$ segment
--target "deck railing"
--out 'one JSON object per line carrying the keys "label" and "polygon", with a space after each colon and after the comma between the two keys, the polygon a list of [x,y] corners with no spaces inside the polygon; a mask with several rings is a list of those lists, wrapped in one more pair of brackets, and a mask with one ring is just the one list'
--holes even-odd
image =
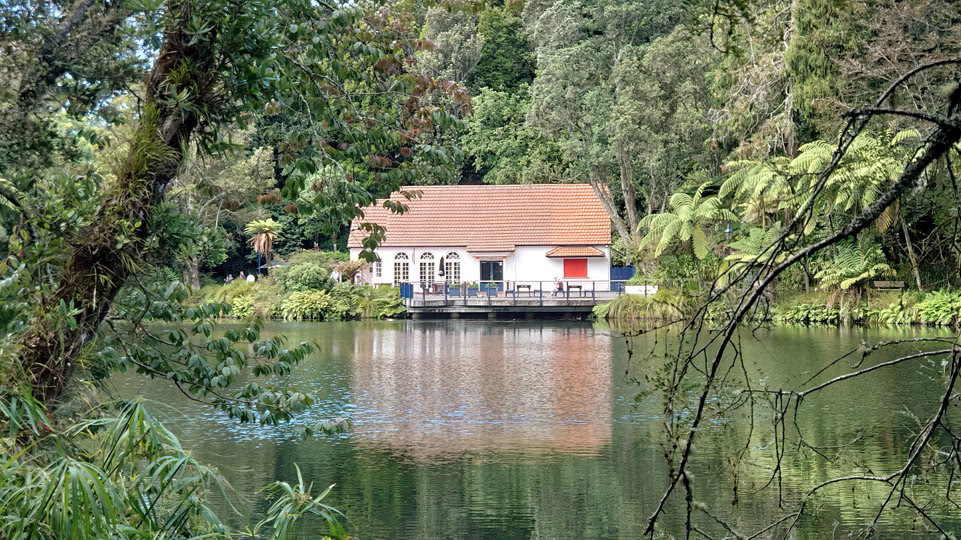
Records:
{"label": "deck railing", "polygon": [[658,287],[654,282],[628,286],[624,280],[606,280],[563,279],[546,281],[532,280],[486,280],[471,282],[429,281],[400,283],[402,295],[409,303],[417,302],[421,305],[440,305],[447,306],[459,304],[465,305],[531,305],[533,300],[538,305],[565,303],[583,304],[589,299],[591,303],[595,304],[601,301],[609,301],[626,292],[647,295],[655,294]]}

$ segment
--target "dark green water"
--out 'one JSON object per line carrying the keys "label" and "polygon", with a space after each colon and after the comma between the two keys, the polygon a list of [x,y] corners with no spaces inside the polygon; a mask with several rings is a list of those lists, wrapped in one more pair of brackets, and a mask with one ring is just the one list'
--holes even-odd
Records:
{"label": "dark green water", "polygon": [[[292,341],[315,339],[321,351],[291,373],[291,383],[318,396],[319,404],[298,421],[311,424],[326,418],[348,416],[354,424],[348,436],[300,439],[292,426],[272,427],[241,425],[189,401],[163,381],[148,381],[128,374],[113,379],[120,395],[141,394],[157,403],[153,408],[200,458],[218,467],[240,493],[248,495],[247,515],[226,518],[236,526],[257,521],[267,505],[254,493],[273,479],[295,480],[295,462],[317,489],[337,484],[327,502],[343,510],[350,520],[349,530],[360,539],[641,539],[647,518],[662,494],[669,474],[662,450],[661,399],[656,395],[634,401],[644,384],[631,381],[657,366],[646,354],[672,344],[672,334],[663,332],[635,340],[636,357],[628,367],[625,341],[617,333],[591,323],[561,322],[403,321],[399,322],[273,324],[266,331],[283,333]],[[938,363],[920,362],[878,371],[871,379],[840,384],[805,401],[800,419],[805,438],[843,455],[832,463],[809,452],[791,452],[784,462],[781,489],[787,502],[826,478],[868,470],[881,474],[899,467],[917,424],[912,415],[931,413],[941,384]],[[773,452],[770,425],[764,426],[765,411],[761,411],[744,465],[739,505],[732,508],[731,468],[726,458],[744,442],[749,424],[742,416],[709,423],[694,455],[695,496],[749,535],[786,511],[778,508],[776,485],[753,495],[770,478]],[[921,330],[779,328],[744,341],[748,369],[754,382],[795,387],[830,360],[861,342],[933,334]],[[817,514],[801,520],[797,538],[841,537],[872,518],[886,492],[882,486],[828,489],[817,501]],[[896,513],[881,520],[881,538],[926,537],[923,526],[907,514]],[[683,537],[683,499],[670,501],[661,532]],[[925,478],[939,488],[947,486],[947,478]],[[700,520],[706,529],[724,535],[717,525]],[[844,362],[827,376],[840,374],[849,363]]]}

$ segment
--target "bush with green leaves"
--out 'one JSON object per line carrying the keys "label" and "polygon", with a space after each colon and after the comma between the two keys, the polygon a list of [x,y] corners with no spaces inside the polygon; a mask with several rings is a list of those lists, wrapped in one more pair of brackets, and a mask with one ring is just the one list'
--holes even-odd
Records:
{"label": "bush with green leaves", "polygon": [[337,251],[302,250],[291,254],[286,260],[292,265],[310,263],[319,265],[330,271],[338,264],[349,260],[349,254]]}
{"label": "bush with green leaves", "polygon": [[593,316],[600,320],[627,321],[654,320],[663,321],[679,321],[691,315],[697,307],[700,301],[699,297],[689,294],[684,291],[673,289],[660,289],[655,294],[647,296],[635,294],[623,294],[611,302],[596,305],[593,309]]}
{"label": "bush with green leaves", "polygon": [[361,287],[362,293],[358,299],[357,312],[360,318],[365,319],[374,319],[393,318],[405,313],[406,309],[400,294],[399,289],[392,287]]}
{"label": "bush with green leaves", "polygon": [[293,292],[312,290],[328,290],[332,285],[330,278],[330,271],[318,263],[307,262],[305,263],[291,264],[275,269],[273,276],[286,291]]}
{"label": "bush with green leaves", "polygon": [[256,287],[256,282],[251,282],[241,279],[235,279],[234,281],[219,287],[210,292],[204,287],[205,296],[201,300],[205,302],[222,303],[232,303],[233,299],[237,297],[249,295],[253,293]]}
{"label": "bush with green leaves", "polygon": [[[8,457],[0,468],[0,529],[5,540],[27,540],[43,538],[175,538],[179,539],[230,538],[228,530],[205,501],[205,494],[216,491],[229,501],[231,492],[222,477],[183,448],[176,436],[151,415],[140,400],[101,405],[82,413],[78,419],[54,417],[27,391],[0,387],[0,449]],[[298,470],[298,485],[294,488],[279,480],[265,487],[274,503],[264,520],[257,524],[257,530],[266,529],[272,539],[293,538],[291,532],[304,525],[298,521],[306,514],[318,515],[327,521],[331,538],[347,538],[337,511],[321,502],[331,488],[314,498],[304,486]]]}
{"label": "bush with green leaves", "polygon": [[723,260],[713,252],[708,252],[701,260],[688,253],[673,253],[662,255],[658,260],[658,265],[653,278],[657,281],[668,284],[705,281],[711,281],[717,276]]}
{"label": "bush with green leaves", "polygon": [[331,297],[326,291],[312,290],[292,292],[282,301],[281,308],[281,314],[284,320],[323,320],[331,303]]}
{"label": "bush with green leaves", "polygon": [[326,318],[330,320],[347,320],[359,318],[360,314],[359,310],[361,301],[363,288],[349,283],[338,283],[334,288],[330,290],[330,303],[327,309]]}
{"label": "bush with green leaves", "polygon": [[199,495],[213,488],[224,491],[224,483],[217,473],[202,464],[181,447],[177,438],[148,413],[140,402],[121,404],[114,410],[101,410],[85,415],[88,419],[58,424],[49,419],[44,409],[26,392],[4,389],[0,393],[0,422],[3,428],[5,451],[11,456],[0,470],[0,520],[3,538],[13,540],[39,538],[195,538],[225,535],[226,529]]}
{"label": "bush with green leaves", "polygon": [[925,324],[942,326],[957,325],[961,320],[961,293],[950,291],[934,291],[926,294],[922,300],[915,307],[918,321]]}
{"label": "bush with green leaves", "polygon": [[232,315],[237,318],[248,319],[252,317],[254,313],[255,302],[253,294],[246,294],[246,295],[235,297],[231,302],[231,307]]}
{"label": "bush with green leaves", "polygon": [[779,309],[775,311],[775,319],[779,322],[809,324],[838,324],[841,320],[841,310],[837,307],[832,307],[822,304],[798,304],[785,309]]}

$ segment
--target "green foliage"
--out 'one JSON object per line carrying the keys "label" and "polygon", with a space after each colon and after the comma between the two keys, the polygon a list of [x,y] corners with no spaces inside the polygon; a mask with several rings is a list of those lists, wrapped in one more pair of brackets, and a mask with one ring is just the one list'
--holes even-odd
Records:
{"label": "green foliage", "polygon": [[682,290],[661,288],[655,294],[648,296],[632,294],[624,294],[609,303],[596,305],[593,309],[593,315],[600,320],[633,321],[649,320],[668,321],[680,321],[690,316],[698,306],[699,298]]}
{"label": "green foliage", "polygon": [[294,292],[312,290],[327,290],[334,284],[330,279],[330,271],[320,264],[312,262],[290,264],[274,269],[273,276],[286,292]]}
{"label": "green foliage", "polygon": [[720,257],[713,252],[709,252],[703,259],[697,259],[692,254],[680,252],[662,255],[658,262],[658,266],[654,274],[654,279],[660,282],[669,284],[674,282],[685,283],[707,281],[714,279],[718,274],[722,261]]}
{"label": "green foliage", "polygon": [[364,287],[358,301],[356,311],[361,319],[375,319],[394,318],[406,312],[403,301],[400,295],[399,289],[391,287]]}
{"label": "green foliage", "polygon": [[120,403],[115,410],[101,409],[85,415],[88,419],[57,424],[49,421],[44,408],[27,393],[5,389],[0,392],[0,420],[5,432],[2,443],[10,456],[0,469],[0,516],[4,537],[13,540],[36,538],[123,538],[147,537],[202,538],[225,535],[226,529],[199,495],[213,489],[224,489],[223,481],[216,472],[200,463],[182,448],[177,438],[148,413],[141,402]]}
{"label": "green foliage", "polygon": [[849,243],[836,245],[833,256],[819,265],[821,268],[815,275],[821,282],[819,287],[827,289],[838,288],[843,291],[853,287],[859,287],[869,280],[885,277],[893,276],[894,272],[889,265],[883,262],[883,255],[877,246],[868,247]]}
{"label": "green foliage", "polygon": [[241,296],[237,296],[232,299],[230,303],[231,309],[231,314],[235,317],[243,319],[250,319],[254,314],[255,302],[253,294],[246,294]]}
{"label": "green foliage", "polygon": [[841,309],[837,307],[832,307],[822,304],[798,304],[785,309],[776,311],[775,319],[780,322],[810,324],[838,324],[841,319]]}
{"label": "green foliage", "polygon": [[871,299],[864,303],[855,306],[833,305],[828,301],[821,303],[802,302],[791,304],[786,307],[777,306],[775,319],[780,322],[811,324],[838,324],[843,320],[849,319],[856,322],[900,325],[956,326],[961,320],[961,292],[942,290],[925,293],[901,293],[894,295],[880,295],[880,299]]}
{"label": "green foliage", "polygon": [[349,260],[349,254],[344,252],[333,251],[301,250],[289,256],[288,260],[291,265],[310,263],[319,265],[330,271],[338,264]]}
{"label": "green foliage", "polygon": [[639,229],[644,229],[648,231],[642,242],[646,245],[657,245],[653,256],[660,257],[672,243],[689,244],[692,252],[699,260],[708,256],[709,241],[706,226],[721,222],[736,222],[740,219],[729,210],[723,208],[721,199],[711,196],[705,198],[704,193],[711,183],[704,183],[695,192],[693,196],[683,193],[676,193],[671,197],[670,204],[672,212],[653,214],[644,217],[639,224]]}
{"label": "green foliage", "polygon": [[521,86],[513,92],[501,91],[485,88],[473,99],[474,112],[467,130],[460,138],[466,152],[473,160],[475,172],[482,173],[486,183],[500,184],[521,183],[550,183],[563,176],[564,170],[559,146],[538,130],[526,124],[530,103],[530,95],[528,86]]}
{"label": "green foliage", "polygon": [[305,525],[302,518],[306,516],[315,516],[321,518],[327,524],[329,532],[324,538],[348,540],[349,536],[337,518],[342,515],[340,511],[322,502],[334,487],[333,484],[316,496],[311,495],[311,485],[305,485],[299,466],[295,465],[297,476],[297,483],[293,485],[283,481],[276,481],[263,488],[268,500],[272,499],[265,518],[255,529],[255,533],[269,523],[272,529],[269,540],[293,540],[300,537],[299,533]]}
{"label": "green foliage", "polygon": [[478,16],[477,33],[484,38],[481,53],[473,74],[472,87],[476,89],[489,88],[496,91],[509,92],[531,82],[535,73],[535,63],[522,20],[505,7],[486,9]]}
{"label": "green foliage", "polygon": [[313,290],[306,290],[304,291],[294,292],[286,296],[281,303],[281,315],[286,320],[322,320],[327,312],[331,304],[331,295],[325,291]]}
{"label": "green foliage", "polygon": [[[250,296],[256,288],[258,284],[256,282],[252,283],[242,279],[236,279],[230,283],[218,287],[211,291],[205,287],[205,301],[230,304],[235,298],[243,296]],[[208,296],[212,291],[213,294]]]}
{"label": "green foliage", "polygon": [[926,324],[944,326],[957,326],[961,321],[961,293],[950,291],[936,291],[927,294],[916,306],[917,320]]}

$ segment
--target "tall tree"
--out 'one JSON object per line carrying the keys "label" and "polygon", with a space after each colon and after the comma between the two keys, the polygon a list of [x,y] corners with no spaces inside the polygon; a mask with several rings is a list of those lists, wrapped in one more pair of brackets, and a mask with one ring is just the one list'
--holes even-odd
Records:
{"label": "tall tree", "polygon": [[[404,27],[386,11],[368,13],[357,7],[334,8],[292,1],[169,0],[142,12],[144,43],[157,45],[133,134],[112,177],[92,201],[97,206],[88,222],[75,232],[24,213],[22,230],[58,236],[63,265],[44,275],[46,286],[36,291],[35,312],[20,341],[19,363],[32,380],[37,397],[50,404],[61,395],[79,356],[94,339],[120,288],[142,264],[149,249],[153,209],[164,197],[192,140],[205,152],[229,148],[219,136],[223,128],[257,110],[273,115],[304,112],[305,124],[287,140],[292,149],[285,191],[296,197],[307,176],[326,163],[365,163],[364,174],[390,189],[410,179],[414,173],[408,160],[387,157],[400,147],[399,156],[426,153],[439,160],[444,154],[442,147],[417,147],[422,134],[457,122],[448,112],[423,107],[420,98],[441,84],[429,78],[415,78],[401,68],[417,45],[403,34]],[[74,10],[56,11],[65,40],[83,27],[72,23],[78,16],[94,17],[96,12],[83,10],[94,3],[79,0]],[[368,190],[358,185],[352,192],[351,217],[375,198]],[[70,74],[66,68],[50,80],[41,76],[47,96]],[[16,246],[40,257],[48,245],[24,239]],[[60,306],[70,306],[71,317],[59,317]],[[45,194],[24,192],[43,203]],[[457,96],[457,87],[443,87]],[[109,34],[96,37],[110,43]]]}
{"label": "tall tree", "polygon": [[525,8],[525,18],[530,21],[537,62],[538,75],[532,86],[532,105],[528,119],[531,125],[541,128],[558,142],[568,163],[569,180],[589,180],[607,210],[619,235],[627,241],[634,239],[638,221],[635,170],[630,134],[634,132],[624,122],[619,129],[617,123],[625,110],[638,106],[629,87],[632,83],[625,67],[643,55],[643,46],[660,33],[672,29],[670,18],[664,25],[652,24],[646,15],[654,15],[659,8],[665,13],[677,13],[669,5],[640,2],[558,2],[547,6],[532,4]]}

